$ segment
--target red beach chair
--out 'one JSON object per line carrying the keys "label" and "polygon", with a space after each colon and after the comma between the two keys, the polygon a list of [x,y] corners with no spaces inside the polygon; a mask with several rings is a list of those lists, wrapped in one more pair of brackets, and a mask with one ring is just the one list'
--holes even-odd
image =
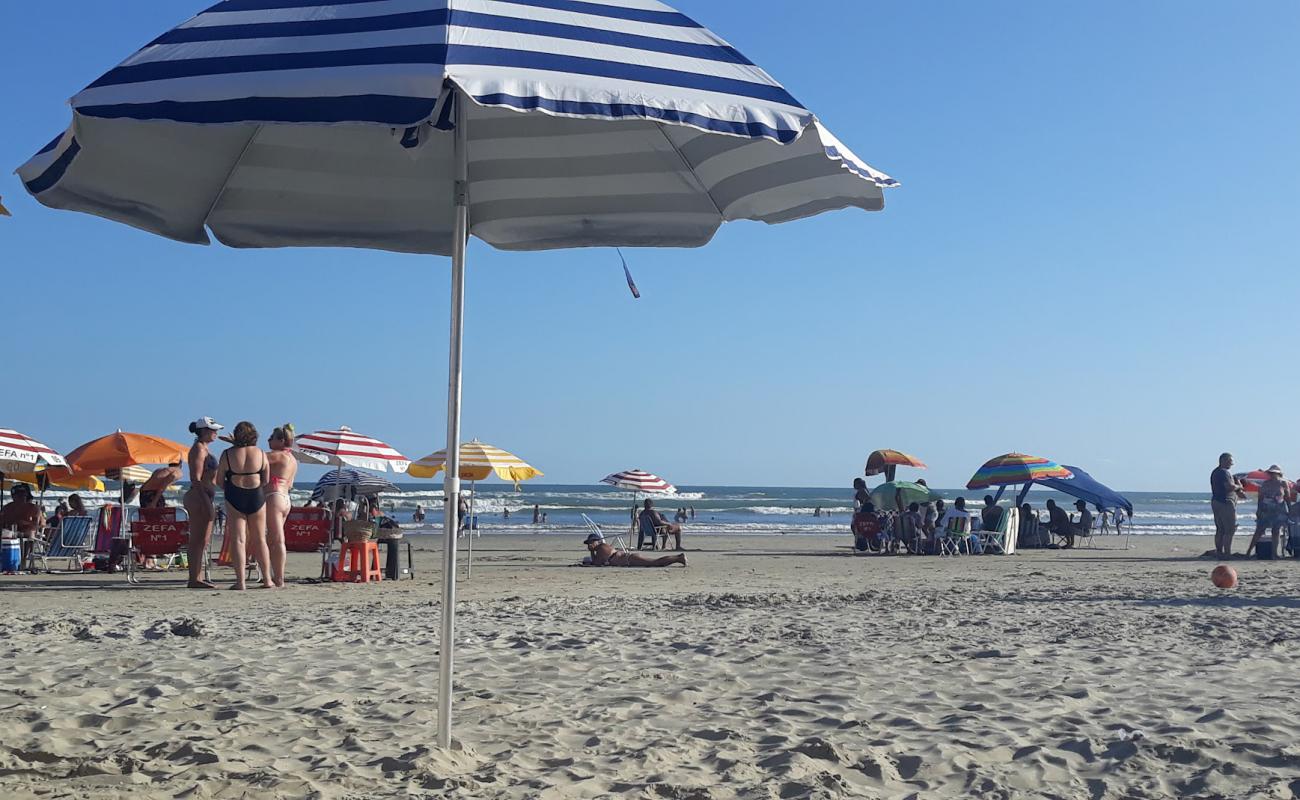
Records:
{"label": "red beach chair", "polygon": [[318,552],[329,546],[330,536],[330,524],[327,509],[314,507],[291,508],[284,529],[286,549],[290,552]]}
{"label": "red beach chair", "polygon": [[177,518],[176,508],[141,509],[139,517],[130,524],[130,538],[132,557],[126,558],[128,583],[141,583],[135,573],[137,560],[143,563],[150,558],[158,560],[165,559],[163,570],[180,564],[179,555],[187,550],[189,538],[188,521]]}

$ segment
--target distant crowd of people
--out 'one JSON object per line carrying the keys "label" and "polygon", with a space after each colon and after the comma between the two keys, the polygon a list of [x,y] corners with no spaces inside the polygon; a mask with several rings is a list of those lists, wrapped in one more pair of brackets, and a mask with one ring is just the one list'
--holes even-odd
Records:
{"label": "distant crowd of people", "polygon": [[[950,506],[941,498],[920,502],[912,502],[903,510],[878,509],[863,478],[854,479],[853,515],[851,525],[856,550],[883,553],[938,554],[943,552],[940,540],[950,532],[959,531],[970,538],[965,544],[970,552],[981,552],[985,538],[978,533],[1001,530],[1006,509],[999,505],[993,495],[986,495],[979,511],[969,511],[965,497],[957,497]],[[1074,503],[1078,516],[1073,516],[1051,498],[1045,502],[1046,520],[1027,502],[1019,505],[1019,524],[1015,548],[1057,547],[1067,549],[1075,546],[1077,538],[1091,535],[1099,515],[1104,515],[1118,533],[1123,522],[1123,515],[1097,508],[1095,513],[1082,498]],[[926,488],[925,479],[917,479],[916,484]]]}

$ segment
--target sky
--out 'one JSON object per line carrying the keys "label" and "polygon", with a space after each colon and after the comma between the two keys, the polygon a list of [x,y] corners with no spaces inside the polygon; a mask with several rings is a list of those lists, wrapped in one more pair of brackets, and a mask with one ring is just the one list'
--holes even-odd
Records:
{"label": "sky", "polygon": [[[547,482],[589,484],[610,472],[639,466],[681,485],[849,486],[873,448],[900,448],[927,461],[931,486],[960,487],[984,460],[1013,449],[1080,466],[1120,490],[1202,490],[1221,450],[1249,469],[1274,463],[1300,475],[1290,399],[1300,396],[1293,309],[1300,294],[1300,59],[1300,4],[1285,0],[1008,3],[839,0],[755,4],[750,0],[679,0],[674,4],[762,65],[862,158],[900,181],[880,214],[850,209],[780,226],[731,222],[706,248],[625,250],[643,299],[632,300],[612,249],[505,253],[473,240],[467,281],[463,435],[507,448],[544,470]],[[111,222],[38,206],[11,172],[69,123],[66,99],[149,40],[205,6],[203,0],[0,4],[0,30],[32,32],[6,38],[0,82],[7,114],[0,131],[0,193],[14,217],[0,219],[0,273],[4,278],[5,375],[0,421],[64,451],[119,427],[188,441],[186,423],[200,415],[311,430],[347,424],[416,458],[444,446],[450,262],[446,259],[346,249],[238,250],[177,244]]]}

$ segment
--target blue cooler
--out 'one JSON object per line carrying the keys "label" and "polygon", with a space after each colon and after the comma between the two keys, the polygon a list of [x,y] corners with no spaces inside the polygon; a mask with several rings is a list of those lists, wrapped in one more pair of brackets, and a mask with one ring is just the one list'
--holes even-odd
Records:
{"label": "blue cooler", "polygon": [[1262,539],[1256,543],[1256,558],[1262,560],[1270,560],[1274,557],[1273,552],[1273,543],[1271,539],[1268,540]]}
{"label": "blue cooler", "polygon": [[0,572],[9,573],[19,571],[21,564],[21,540],[15,538],[0,540]]}

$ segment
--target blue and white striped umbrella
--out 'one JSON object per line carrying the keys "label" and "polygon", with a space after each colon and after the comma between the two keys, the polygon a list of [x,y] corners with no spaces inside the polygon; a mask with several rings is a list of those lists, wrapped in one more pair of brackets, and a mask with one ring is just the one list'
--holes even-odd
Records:
{"label": "blue and white striped umbrella", "polygon": [[850,205],[876,211],[893,180],[856,157],[773,78],[712,32],[654,0],[225,0],[156,39],[72,98],[73,125],[18,171],[28,189],[45,205],[97,214],[185,242],[208,243],[207,230],[229,246],[250,247],[341,245],[449,255],[453,236],[453,137],[437,129],[452,126],[453,89],[472,99],[459,112],[469,128],[470,232],[500,249],[542,249],[603,245],[694,246],[705,244],[724,220],[753,219],[776,223]]}
{"label": "blue and white striped umbrella", "polygon": [[400,493],[400,489],[384,478],[363,471],[352,469],[339,469],[328,472],[320,478],[313,489],[311,498],[313,501],[332,500],[342,497],[349,499],[366,496],[372,496],[384,493]]}
{"label": "blue and white striped umbrella", "polygon": [[715,34],[656,0],[224,0],[150,43],[72,98],[73,123],[18,171],[28,191],[47,206],[99,215],[186,243],[217,240],[234,247],[345,246],[452,255],[447,433],[448,454],[439,686],[438,745],[450,745],[465,247],[470,234],[502,249],[533,250],[587,246],[701,246],[724,221],[744,219],[778,223],[848,206],[877,211],[894,180],[857,157],[774,79]]}

